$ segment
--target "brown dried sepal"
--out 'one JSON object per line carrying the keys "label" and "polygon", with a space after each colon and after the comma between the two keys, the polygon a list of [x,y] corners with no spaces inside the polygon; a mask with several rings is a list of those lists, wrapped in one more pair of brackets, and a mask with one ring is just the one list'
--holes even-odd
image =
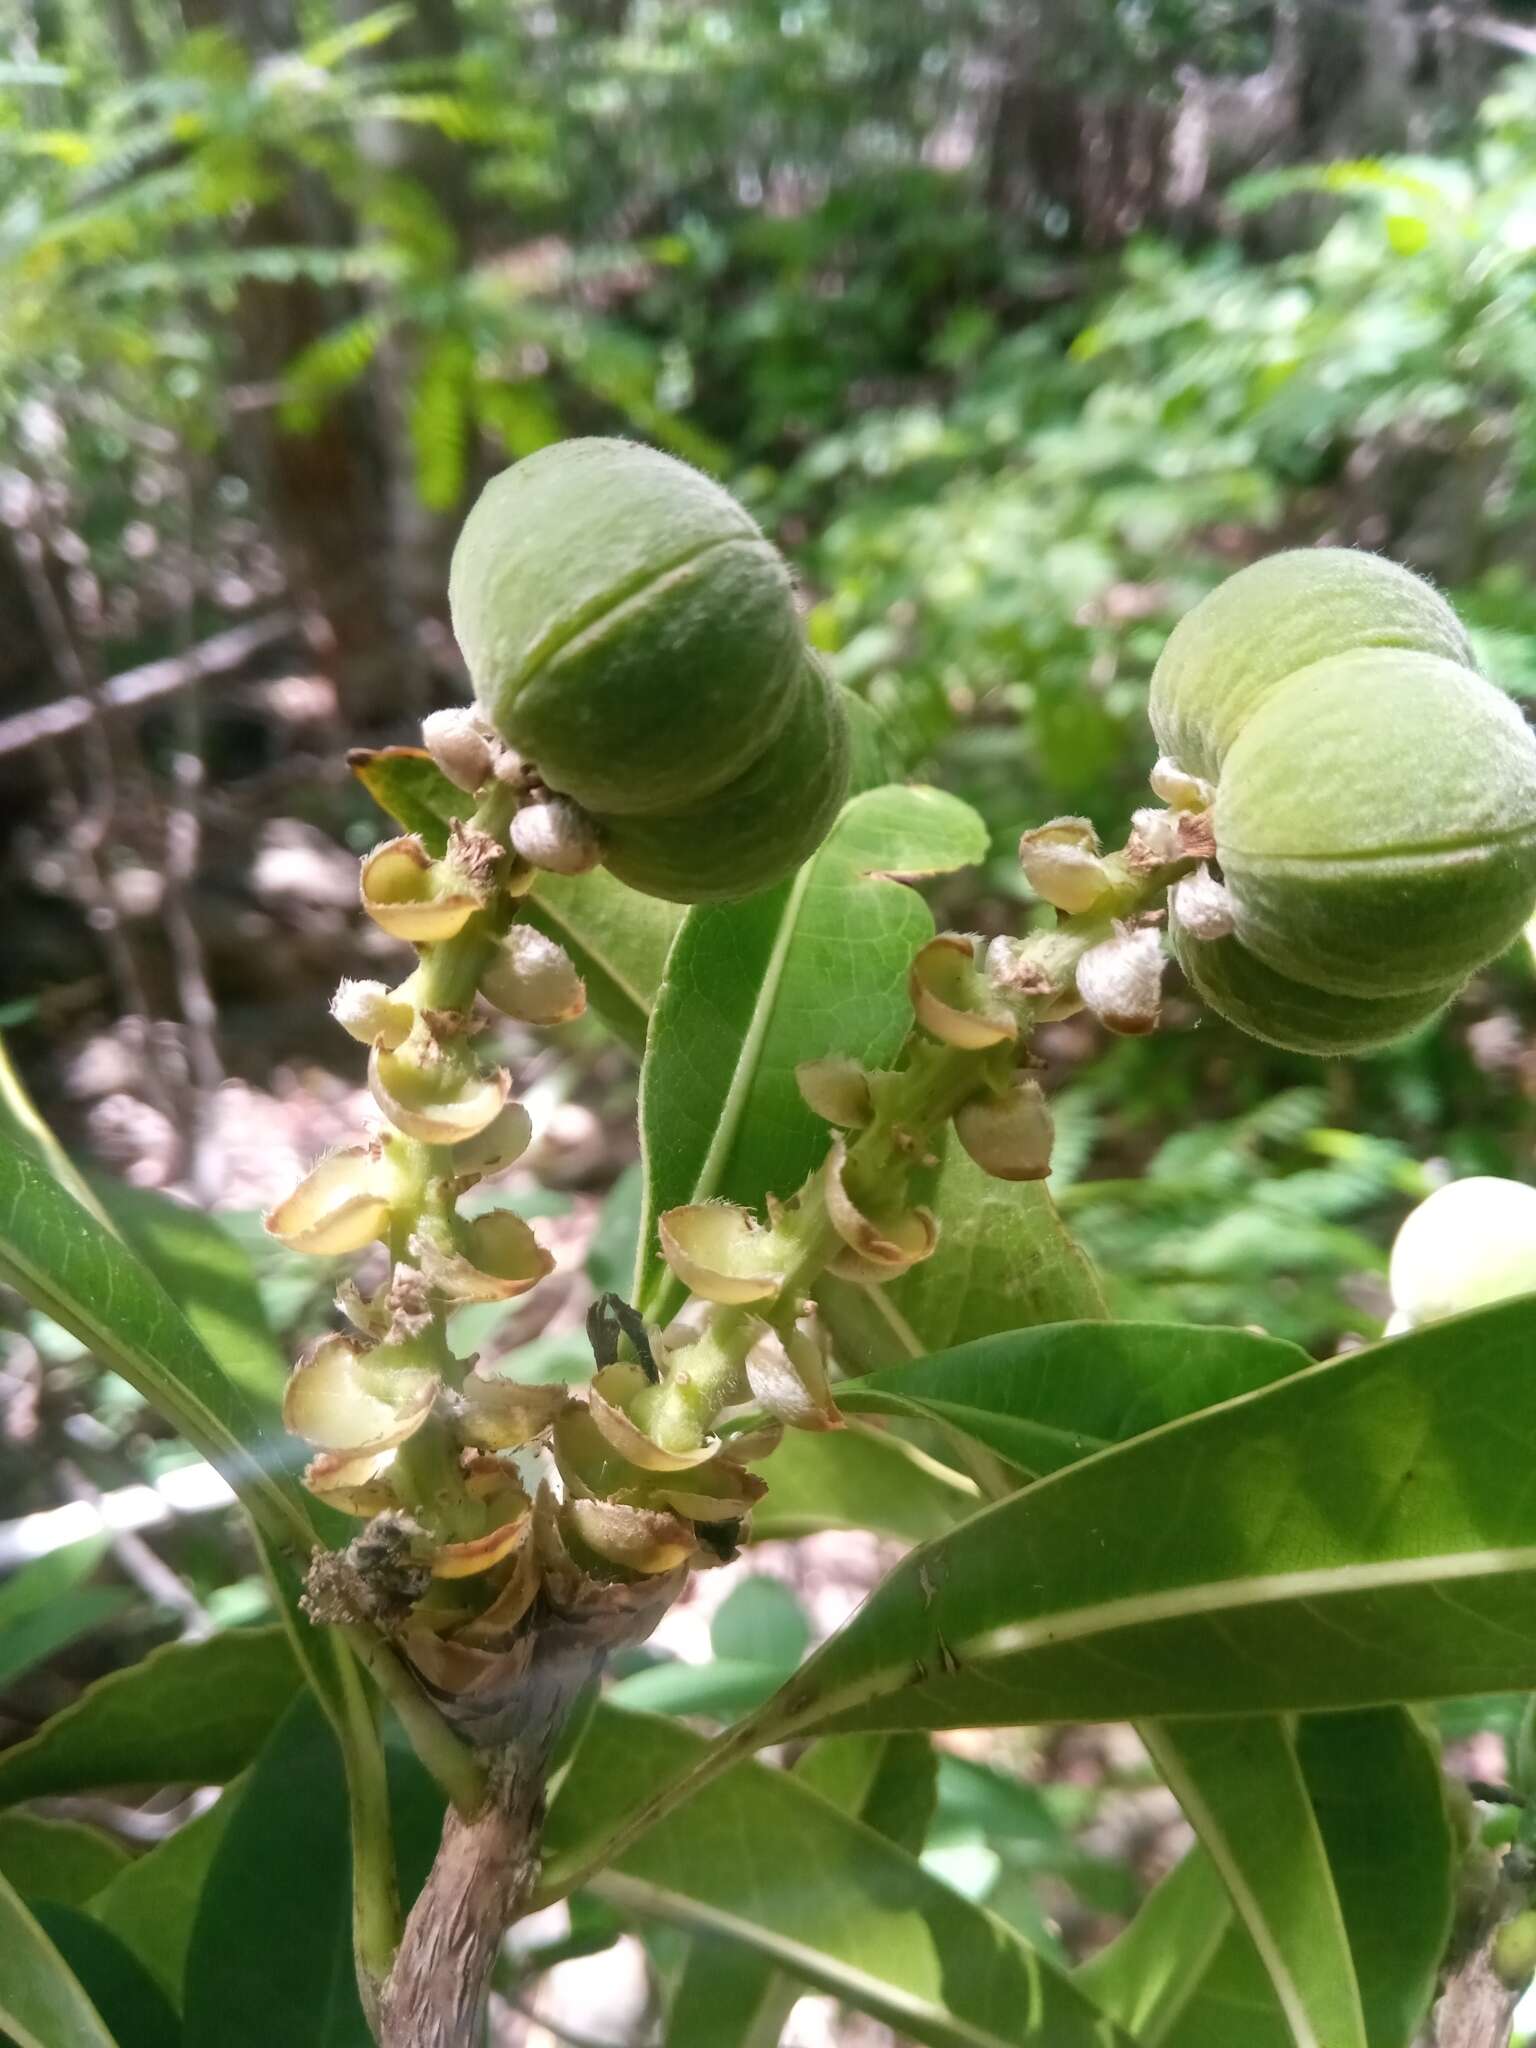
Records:
{"label": "brown dried sepal", "polygon": [[359,890],[364,911],[390,936],[414,945],[434,943],[455,937],[483,905],[483,897],[446,874],[415,835],[405,835],[379,845],[362,861]]}
{"label": "brown dried sepal", "polygon": [[301,1355],[286,1384],[282,1407],[285,1428],[322,1450],[354,1460],[393,1448],[413,1434],[429,1416],[441,1385],[436,1375],[422,1369],[386,1367],[369,1363],[377,1352],[355,1338],[334,1334],[321,1337]]}
{"label": "brown dried sepal", "polygon": [[692,1293],[711,1303],[739,1306],[772,1299],[782,1286],[786,1268],[785,1248],[772,1230],[764,1230],[748,1210],[728,1203],[713,1202],[681,1206],[662,1213],[657,1227],[663,1257],[674,1274]]}
{"label": "brown dried sepal", "polygon": [[427,1283],[438,1293],[457,1302],[488,1302],[514,1299],[527,1292],[552,1271],[555,1262],[525,1220],[509,1209],[494,1209],[468,1220],[457,1218],[412,1237],[411,1250]]}
{"label": "brown dried sepal", "polygon": [[340,1256],[363,1249],[386,1232],[389,1222],[391,1177],[379,1149],[359,1146],[340,1149],[322,1157],[288,1197],[273,1208],[264,1219],[266,1231],[293,1250],[319,1256]]}
{"label": "brown dried sepal", "polygon": [[918,1023],[934,1037],[957,1049],[978,1051],[1016,1039],[1017,1021],[998,1001],[989,983],[977,970],[972,942],[956,934],[943,934],[926,943],[915,956],[909,974],[909,994]]}
{"label": "brown dried sepal", "polygon": [[829,1270],[839,1277],[864,1285],[883,1285],[930,1255],[937,1242],[938,1226],[930,1210],[917,1206],[888,1221],[875,1221],[858,1208],[847,1191],[844,1176],[847,1154],[841,1138],[832,1145],[823,1173],[828,1215],[844,1247],[829,1263]]}
{"label": "brown dried sepal", "polygon": [[428,1144],[452,1146],[477,1138],[499,1117],[507,1103],[511,1085],[509,1072],[502,1067],[484,1075],[444,1057],[424,1065],[402,1054],[375,1046],[369,1060],[368,1085],[376,1105],[399,1132]]}

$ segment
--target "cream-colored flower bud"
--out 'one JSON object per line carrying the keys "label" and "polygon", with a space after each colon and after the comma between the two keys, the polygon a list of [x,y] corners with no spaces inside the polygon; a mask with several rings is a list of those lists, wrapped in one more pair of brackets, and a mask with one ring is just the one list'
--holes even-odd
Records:
{"label": "cream-colored flower bud", "polygon": [[561,1514],[565,1532],[603,1560],[640,1575],[664,1574],[687,1561],[696,1547],[691,1523],[673,1513],[595,1499],[566,1501]]}
{"label": "cream-colored flower bud", "polygon": [[1133,837],[1130,857],[1142,864],[1165,864],[1185,858],[1186,850],[1180,831],[1179,813],[1172,810],[1146,807],[1134,811],[1132,819]]}
{"label": "cream-colored flower bud", "polygon": [[375,1047],[368,1065],[368,1087],[378,1107],[400,1133],[429,1144],[456,1145],[479,1136],[499,1115],[508,1101],[511,1075],[503,1067],[486,1074],[441,1066],[424,1067],[399,1054]]}
{"label": "cream-colored flower bud", "polygon": [[918,950],[909,973],[909,994],[918,1023],[941,1042],[959,1049],[979,1050],[1013,1040],[1017,1035],[1017,1021],[1000,1002],[992,985],[976,968],[974,946],[969,938],[950,933],[937,936]]}
{"label": "cream-colored flower bud", "polygon": [[440,865],[432,861],[421,841],[407,834],[376,847],[362,862],[360,884],[362,905],[369,916],[393,937],[414,944],[431,943],[454,937],[481,907],[481,898],[445,875]]}
{"label": "cream-colored flower bud", "polygon": [[531,865],[557,874],[577,875],[595,868],[602,860],[602,842],[597,827],[587,813],[566,797],[552,795],[519,810],[512,823],[510,835],[513,850]]}
{"label": "cream-colored flower bud", "polygon": [[415,1432],[430,1413],[440,1388],[438,1377],[424,1370],[380,1368],[374,1361],[381,1355],[354,1338],[327,1334],[300,1357],[286,1385],[282,1407],[285,1428],[318,1448],[351,1459],[374,1455],[398,1445]]}
{"label": "cream-colored flower bud", "polygon": [[395,999],[381,981],[344,979],[338,985],[331,1003],[331,1015],[351,1037],[364,1044],[382,1043],[389,1049],[395,1049],[409,1035],[415,1019],[411,1004]]}
{"label": "cream-colored flower bud", "polygon": [[1156,762],[1149,776],[1151,789],[1164,803],[1176,810],[1196,812],[1208,809],[1214,800],[1215,792],[1211,783],[1185,770],[1169,756],[1162,756]]}
{"label": "cream-colored flower bud", "polygon": [[888,1220],[871,1218],[855,1204],[843,1178],[847,1160],[846,1144],[840,1137],[831,1147],[822,1175],[828,1216],[844,1247],[828,1264],[835,1275],[861,1285],[882,1285],[929,1256],[938,1241],[938,1225],[930,1210],[916,1206]]}
{"label": "cream-colored flower bud", "polygon": [[532,926],[520,923],[514,925],[481,978],[481,991],[492,1004],[506,1014],[528,1024],[546,1028],[581,1016],[586,1006],[586,987],[563,948]]}
{"label": "cream-colored flower bud", "polygon": [[797,1327],[783,1334],[755,1317],[752,1324],[758,1333],[746,1357],[745,1371],[753,1397],[768,1414],[792,1427],[821,1432],[844,1426],[833,1398],[820,1345],[810,1331]]}
{"label": "cream-colored flower bud", "polygon": [[1123,1035],[1143,1035],[1152,1031],[1158,1023],[1164,958],[1158,934],[1150,928],[1124,932],[1088,950],[1077,965],[1076,986],[1082,1001],[1108,1028]]}
{"label": "cream-colored flower bud", "polygon": [[459,1145],[454,1154],[453,1167],[456,1174],[492,1175],[503,1171],[518,1160],[527,1149],[532,1137],[531,1119],[525,1107],[518,1102],[509,1102],[484,1130]]}
{"label": "cream-colored flower bud", "polygon": [[494,737],[484,722],[474,711],[464,708],[451,708],[432,713],[422,723],[422,741],[437,766],[456,787],[472,795],[491,777],[494,757]]}
{"label": "cream-colored flower bud", "polygon": [[681,1206],[663,1213],[658,1222],[658,1236],[663,1257],[676,1277],[696,1295],[718,1304],[739,1306],[771,1299],[781,1287],[788,1253],[772,1231],[763,1229],[749,1211],[736,1205],[714,1202]]}
{"label": "cream-colored flower bud", "polygon": [[1069,915],[1089,911],[1109,895],[1116,886],[1116,878],[1100,856],[1098,837],[1089,819],[1063,816],[1024,834],[1019,843],[1019,860],[1029,886],[1045,901]]}
{"label": "cream-colored flower bud", "polygon": [[1170,907],[1177,924],[1193,938],[1202,942],[1211,942],[1230,936],[1235,928],[1235,907],[1228,889],[1211,872],[1208,866],[1202,865],[1194,873],[1177,882],[1170,895]]}
{"label": "cream-colored flower bud", "polygon": [[869,1122],[874,1112],[868,1072],[852,1057],[835,1055],[799,1063],[795,1070],[797,1087],[808,1108],[826,1121],[842,1128],[857,1128]]}
{"label": "cream-colored flower bud", "polygon": [[979,1097],[962,1106],[954,1118],[957,1137],[968,1155],[988,1174],[999,1179],[1018,1181],[1043,1179],[1050,1171],[1054,1124],[1041,1087],[1031,1076],[1022,1076],[1003,1095]]}
{"label": "cream-colored flower bud", "polygon": [[290,1249],[318,1256],[339,1256],[360,1250],[384,1234],[390,1219],[390,1175],[378,1153],[363,1146],[337,1150],[319,1160],[295,1190],[265,1217],[265,1229]]}

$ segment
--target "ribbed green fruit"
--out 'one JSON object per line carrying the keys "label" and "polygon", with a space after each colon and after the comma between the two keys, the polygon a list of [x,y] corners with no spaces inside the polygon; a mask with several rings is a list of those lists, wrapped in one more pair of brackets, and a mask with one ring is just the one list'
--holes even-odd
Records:
{"label": "ribbed green fruit", "polygon": [[1325,1057],[1366,1053],[1401,1039],[1436,1015],[1455,995],[1457,984],[1404,995],[1373,997],[1343,995],[1315,988],[1282,975],[1247,950],[1236,937],[1199,941],[1173,918],[1169,919],[1174,952],[1193,990],[1217,1013],[1253,1037],[1286,1050]]}
{"label": "ribbed green fruit", "polygon": [[1536,742],[1513,703],[1472,671],[1430,655],[1376,649],[1323,661],[1293,676],[1255,711],[1225,755],[1214,808],[1217,855],[1235,907],[1237,936],[1249,950],[1283,974],[1343,994],[1383,996],[1456,984],[1518,936],[1536,896]]}
{"label": "ribbed green fruit", "polygon": [[1332,548],[1282,552],[1243,569],[1221,584],[1179,622],[1170,637],[1154,670],[1148,711],[1161,751],[1191,773],[1215,782],[1228,748],[1265,699],[1298,670],[1333,656],[1368,648],[1410,649],[1469,666],[1473,660],[1463,627],[1450,607],[1429,584],[1391,561],[1362,551]]}
{"label": "ribbed green fruit", "polygon": [[676,901],[699,902],[732,898],[763,888],[801,864],[818,848],[844,799],[849,780],[849,734],[838,691],[808,657],[804,684],[786,729],[741,776],[699,804],[664,817],[616,817],[605,820],[605,863],[618,878],[639,891]]}
{"label": "ribbed green fruit", "polygon": [[1231,901],[1232,936],[1208,942],[1174,927],[1175,947],[1193,985],[1216,1010],[1254,1035],[1293,1049],[1326,1054],[1364,1050],[1402,1036],[1446,1005],[1469,974],[1516,938],[1536,903],[1536,740],[1515,706],[1475,671],[1461,626],[1433,589],[1397,566],[1347,550],[1285,553],[1237,574],[1176,628],[1154,676],[1151,715],[1161,748],[1178,766],[1215,784],[1211,818],[1217,865]]}
{"label": "ribbed green fruit", "polygon": [[684,902],[743,895],[792,870],[823,838],[847,791],[848,743],[841,702],[807,660],[787,566],[744,509],[720,487],[680,461],[625,441],[588,438],[544,448],[491,481],[472,510],[455,549],[449,585],[453,623],[481,708],[499,734],[534,766],[547,786],[577,801],[601,827],[609,867],[636,888]]}

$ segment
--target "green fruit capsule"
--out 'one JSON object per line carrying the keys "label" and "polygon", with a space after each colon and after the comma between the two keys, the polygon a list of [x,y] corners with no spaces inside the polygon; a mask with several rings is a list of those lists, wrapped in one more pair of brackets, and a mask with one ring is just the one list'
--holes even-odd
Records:
{"label": "green fruit capsule", "polygon": [[672,457],[620,440],[589,438],[543,449],[493,480],[472,510],[456,547],[449,584],[453,621],[483,715],[552,790],[578,804],[598,825],[608,866],[633,887],[681,902],[740,896],[787,875],[821,842],[847,792],[849,748],[842,702],[806,655],[787,566],[744,509],[719,486]]}
{"label": "green fruit capsule", "polygon": [[1162,752],[1191,774],[1215,782],[1230,744],[1266,699],[1296,672],[1326,658],[1370,648],[1411,650],[1471,667],[1472,653],[1457,615],[1429,584],[1385,558],[1355,550],[1334,548],[1286,551],[1253,564],[1227,579],[1179,622],[1163,650],[1152,679],[1148,713]]}
{"label": "green fruit capsule", "polygon": [[605,821],[605,864],[622,881],[641,892],[677,901],[699,902],[729,899],[766,887],[810,857],[820,845],[845,797],[849,779],[849,733],[838,689],[807,656],[804,685],[786,728],[743,774],[700,803],[662,817],[612,817]]}
{"label": "green fruit capsule", "polygon": [[1378,997],[1342,995],[1312,987],[1279,973],[1247,950],[1235,936],[1201,941],[1171,917],[1170,930],[1175,955],[1192,988],[1211,1009],[1249,1035],[1281,1049],[1321,1057],[1363,1054],[1394,1043],[1432,1019],[1454,997],[1456,985],[1405,995]]}
{"label": "green fruit capsule", "polygon": [[1154,676],[1150,716],[1170,769],[1215,785],[1210,818],[1226,905],[1221,927],[1203,938],[1174,920],[1175,947],[1192,983],[1213,1007],[1251,1034],[1289,1048],[1324,1054],[1363,1051],[1401,1036],[1437,1013],[1473,971],[1516,938],[1536,902],[1536,741],[1515,706],[1475,671],[1461,626],[1434,590],[1397,566],[1346,550],[1286,553],[1237,574],[1176,628]]}
{"label": "green fruit capsule", "polygon": [[1536,742],[1513,703],[1472,671],[1431,655],[1375,649],[1318,663],[1290,678],[1255,710],[1225,754],[1213,809],[1217,856],[1234,907],[1236,936],[1248,950],[1283,975],[1343,995],[1383,997],[1456,985],[1518,936],[1536,896]]}

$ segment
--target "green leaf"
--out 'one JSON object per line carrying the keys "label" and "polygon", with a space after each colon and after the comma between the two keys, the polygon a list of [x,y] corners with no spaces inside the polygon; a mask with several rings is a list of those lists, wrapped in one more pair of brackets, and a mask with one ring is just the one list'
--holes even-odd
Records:
{"label": "green leaf", "polygon": [[289,1363],[272,1334],[248,1254],[217,1218],[158,1194],[103,1179],[95,1191],[117,1230],[167,1290],[213,1359],[269,1423],[277,1420]]}
{"label": "green leaf", "polygon": [[[335,1734],[314,1693],[305,1691],[293,1703],[261,1753],[218,1845],[203,1885],[185,1966],[183,2048],[372,2048],[356,1985],[352,1928],[350,1815]],[[408,1904],[421,1884],[440,1836],[444,1801],[414,1756],[403,1750],[390,1756],[390,1820],[398,1855],[401,1898]]]}
{"label": "green leaf", "polygon": [[949,1351],[870,1374],[838,1388],[839,1404],[848,1412],[928,1417],[981,1443],[1033,1476],[1048,1474],[1095,1452],[1304,1369],[1313,1363],[1301,1348],[1242,1330],[1156,1324],[1085,1322],[1050,1325],[978,1339]]}
{"label": "green leaf", "polygon": [[924,900],[891,876],[942,873],[984,858],[988,839],[980,818],[958,799],[929,788],[889,786],[852,797],[820,851],[788,881],[741,903],[695,907],[684,920],[667,961],[642,1074],[640,1120],[647,1183],[636,1301],[648,1316],[662,1321],[681,1290],[659,1258],[655,1219],[670,1207],[722,1198],[756,1208],[768,1192],[789,1196],[826,1155],[830,1132],[801,1099],[794,1077],[797,1063],[834,1053],[848,1054],[875,1068],[890,1064],[913,1025],[906,980],[914,953],[934,931]]}
{"label": "green leaf", "polygon": [[119,1872],[91,1902],[89,1911],[139,1959],[179,2011],[181,2004],[187,1954],[204,1881],[243,1791],[244,1780],[236,1779],[210,1807]]}
{"label": "green leaf", "polygon": [[0,1875],[0,1952],[6,1960],[0,1975],[0,2026],[19,2048],[117,2048],[115,2043],[73,1972],[35,1918],[22,1903],[9,1883]]}
{"label": "green leaf", "polygon": [[614,1703],[630,1710],[684,1716],[698,1716],[729,1723],[763,1703],[782,1685],[792,1668],[780,1663],[718,1658],[702,1664],[670,1659],[653,1663],[613,1681],[606,1694]]}
{"label": "green leaf", "polygon": [[[788,1774],[749,1763],[732,1768],[702,1797],[655,1826],[592,1886],[621,1908],[737,1939],[802,1978],[867,2011],[925,2048],[1115,2048],[1125,2040],[1068,1981],[1001,1923],[933,1879],[919,1863]],[[639,1782],[652,1787],[694,1766],[707,1745],[672,1723],[629,1714],[601,1706],[551,1809],[548,1842],[552,1857],[609,1831]]]}
{"label": "green leaf", "polygon": [[[564,946],[586,983],[590,1006],[631,1050],[638,1055],[644,1046],[648,1020],[670,946],[683,914],[679,907],[631,891],[603,869],[579,877],[541,876],[523,909],[528,921]],[[472,811],[474,800],[449,782],[424,750],[404,746],[354,751],[348,758],[355,774],[381,808],[407,831],[417,833],[435,856],[445,849],[449,822]]]}
{"label": "green leaf", "polygon": [[351,1932],[351,1880],[346,1797],[333,1735],[313,1695],[305,1692],[294,1702],[262,1752],[216,1849],[203,1885],[186,1961],[183,2048],[341,2048],[372,2048],[355,1981]]}
{"label": "green leaf", "polygon": [[[776,2048],[792,2007],[801,1995],[800,1986],[761,1954],[741,1942],[712,1933],[696,1933],[670,2009],[664,2048]],[[793,1768],[798,1782],[911,1854],[918,1853],[932,1807],[937,1758],[924,1737],[833,1737],[809,1746]]]}
{"label": "green leaf", "polygon": [[1188,1719],[1142,1729],[1154,1761],[1219,1872],[1274,1992],[1295,2048],[1366,2048],[1364,2015],[1337,1891],[1289,1726],[1274,1716],[1252,1716],[1236,1720]]}
{"label": "green leaf", "polygon": [[27,1565],[0,1586],[0,1690],[60,1649],[134,1603],[134,1595],[122,1588],[93,1588],[80,1583],[98,1564],[105,1550],[104,1536],[69,1545]]}
{"label": "green leaf", "polygon": [[776,1664],[787,1671],[797,1667],[810,1641],[810,1626],[801,1603],[790,1588],[781,1581],[760,1573],[742,1578],[715,1613],[710,1629],[711,1643],[716,1657]]}
{"label": "green leaf", "polygon": [[99,1829],[77,1821],[45,1819],[28,1813],[0,1813],[0,1874],[27,1900],[44,1900],[66,1905],[83,1905],[103,1889],[130,1863],[128,1853],[116,1839]]}
{"label": "green leaf", "polygon": [[86,1994],[118,2048],[164,2048],[178,2038],[177,2016],[160,1988],[138,1960],[103,1926],[76,1908],[49,1902],[36,1906],[36,1919]]}
{"label": "green leaf", "polygon": [[[1454,1901],[1454,1845],[1436,1747],[1408,1711],[1391,1708],[1302,1718],[1294,1747],[1339,1902],[1371,2048],[1409,2048],[1429,2006],[1449,1932]],[[1212,1860],[1198,1847],[1154,1891],[1123,1934],[1078,1972],[1078,1980],[1146,2048],[1228,2048],[1237,2039],[1247,2048],[1291,2048],[1295,2039],[1253,1942],[1238,1920]]]}
{"label": "green leaf", "polygon": [[0,1275],[29,1301],[66,1328],[147,1398],[224,1476],[275,1539],[308,1555],[322,1522],[338,1522],[309,1499],[292,1475],[303,1454],[300,1446],[279,1434],[216,1363],[169,1295],[140,1259],[82,1209],[34,1159],[0,1135]]}
{"label": "green leaf", "polygon": [[754,1540],[784,1539],[836,1528],[868,1530],[909,1542],[921,1542],[950,1528],[977,1505],[975,1485],[898,1439],[863,1424],[850,1423],[845,1429],[822,1433],[791,1431],[758,1470],[769,1485],[768,1495],[753,1511]]}
{"label": "green leaf", "polygon": [[231,1630],[200,1642],[167,1644],[131,1667],[104,1676],[27,1740],[0,1753],[0,1804],[47,1795],[81,1792],[107,1786],[224,1782],[243,1769],[265,1741],[299,1685],[299,1674],[284,1631],[274,1628]]}
{"label": "green leaf", "polygon": [[1041,1183],[1006,1183],[985,1175],[947,1131],[933,1147],[941,1164],[914,1187],[914,1197],[927,1203],[941,1220],[936,1252],[886,1287],[864,1288],[824,1279],[816,1291],[842,1358],[852,1367],[863,1370],[951,1348],[980,1337],[1033,1325],[1103,1317],[1104,1301],[1091,1266],[1063,1227],[1048,1189]]}
{"label": "green leaf", "polygon": [[1344,1707],[1536,1685],[1536,1642],[1527,1623],[1536,1588],[1536,1524],[1524,1475],[1536,1435],[1536,1381],[1530,1372],[1536,1305],[1523,1300],[1468,1316],[1309,1369],[1079,1462],[982,1512],[904,1561],[766,1710],[754,1731],[762,1741],[834,1727],[942,1727]]}

